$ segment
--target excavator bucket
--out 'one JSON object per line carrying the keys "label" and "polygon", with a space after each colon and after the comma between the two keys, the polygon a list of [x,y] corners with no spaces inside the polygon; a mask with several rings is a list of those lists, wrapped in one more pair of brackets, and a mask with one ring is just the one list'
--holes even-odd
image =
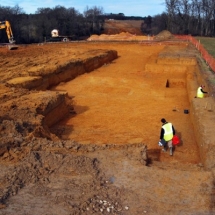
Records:
{"label": "excavator bucket", "polygon": [[8,45],[8,49],[10,50],[14,50],[18,49],[18,46],[14,44],[10,44],[12,45]]}

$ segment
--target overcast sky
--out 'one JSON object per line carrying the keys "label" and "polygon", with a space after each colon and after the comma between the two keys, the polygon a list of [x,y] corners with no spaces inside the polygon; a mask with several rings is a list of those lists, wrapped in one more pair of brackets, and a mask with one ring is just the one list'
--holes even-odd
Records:
{"label": "overcast sky", "polygon": [[87,7],[90,8],[95,6],[103,8],[104,13],[122,13],[126,16],[139,16],[143,17],[148,15],[153,16],[161,13],[165,11],[165,3],[164,5],[165,0],[108,0],[104,1],[100,0],[93,0],[89,1],[85,0],[0,0],[0,6],[6,6],[13,7],[17,5],[21,8],[28,14],[34,14],[38,8],[53,8],[58,5],[63,6],[66,8],[70,8],[70,7],[74,8],[82,14]]}

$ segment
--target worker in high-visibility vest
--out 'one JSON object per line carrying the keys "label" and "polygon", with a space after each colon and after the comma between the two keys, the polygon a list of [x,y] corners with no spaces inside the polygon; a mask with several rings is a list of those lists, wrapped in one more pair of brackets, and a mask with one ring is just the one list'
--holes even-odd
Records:
{"label": "worker in high-visibility vest", "polygon": [[197,96],[195,97],[200,98],[204,98],[204,94],[205,94],[209,93],[207,92],[202,89],[206,87],[202,85],[199,87],[198,86],[197,92]]}
{"label": "worker in high-visibility vest", "polygon": [[171,124],[173,123],[168,122],[163,118],[161,119],[162,125],[160,133],[160,142],[165,141],[165,144],[163,146],[163,151],[167,151],[168,147],[170,150],[170,154],[172,157],[173,153],[173,148],[172,139],[175,134],[175,130],[173,125]]}

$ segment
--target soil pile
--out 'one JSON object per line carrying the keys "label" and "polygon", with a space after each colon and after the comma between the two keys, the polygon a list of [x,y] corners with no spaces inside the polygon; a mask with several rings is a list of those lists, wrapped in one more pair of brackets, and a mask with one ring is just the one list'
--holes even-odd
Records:
{"label": "soil pile", "polygon": [[135,34],[132,34],[128,32],[122,32],[120,33],[111,35],[107,34],[97,35],[93,35],[89,38],[86,40],[91,41],[142,41],[144,40],[145,41],[154,39],[150,36],[139,36]]}
{"label": "soil pile", "polygon": [[164,30],[162,31],[154,37],[154,40],[162,40],[160,41],[165,40],[172,39],[175,37],[171,34],[172,33],[166,30]]}
{"label": "soil pile", "polygon": [[142,20],[105,20],[104,29],[103,34],[113,35],[114,34],[120,34],[122,32],[127,32],[134,35],[143,35],[143,33],[141,31],[141,26],[144,21]]}

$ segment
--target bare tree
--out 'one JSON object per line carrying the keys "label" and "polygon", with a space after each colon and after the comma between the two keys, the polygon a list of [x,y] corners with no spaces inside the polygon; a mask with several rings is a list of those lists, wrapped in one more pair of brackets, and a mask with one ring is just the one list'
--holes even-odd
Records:
{"label": "bare tree", "polygon": [[[212,20],[214,16],[215,4],[214,0],[202,0],[202,18],[201,35],[203,35],[207,36],[211,35],[211,28],[210,30],[211,24],[211,20]],[[214,20],[213,21],[214,23]]]}
{"label": "bare tree", "polygon": [[87,6],[84,12],[84,16],[86,19],[86,20],[90,25],[90,34],[95,33],[100,34],[101,32],[101,30],[103,26],[104,21],[101,17],[103,16],[100,16],[104,14],[103,9],[102,7],[98,7],[94,6],[95,7],[90,8]]}
{"label": "bare tree", "polygon": [[162,30],[166,30],[167,28],[168,21],[168,17],[167,13],[162,13],[162,14],[154,16],[152,19],[152,29],[151,34],[155,35],[162,31]]}
{"label": "bare tree", "polygon": [[176,22],[177,23],[178,23],[177,14],[177,9],[179,1],[177,0],[165,0],[167,13],[168,15],[167,29],[172,32],[175,33],[177,28]]}
{"label": "bare tree", "polygon": [[168,23],[167,28],[173,33],[192,34],[196,34],[204,36],[210,36],[215,34],[215,1],[213,0],[165,0],[167,13],[168,15]]}
{"label": "bare tree", "polygon": [[192,1],[189,0],[179,0],[178,3],[177,9],[179,22],[180,28],[180,32],[184,34],[188,34],[189,33],[190,23],[190,15],[191,9],[190,11],[191,6],[190,2]]}

